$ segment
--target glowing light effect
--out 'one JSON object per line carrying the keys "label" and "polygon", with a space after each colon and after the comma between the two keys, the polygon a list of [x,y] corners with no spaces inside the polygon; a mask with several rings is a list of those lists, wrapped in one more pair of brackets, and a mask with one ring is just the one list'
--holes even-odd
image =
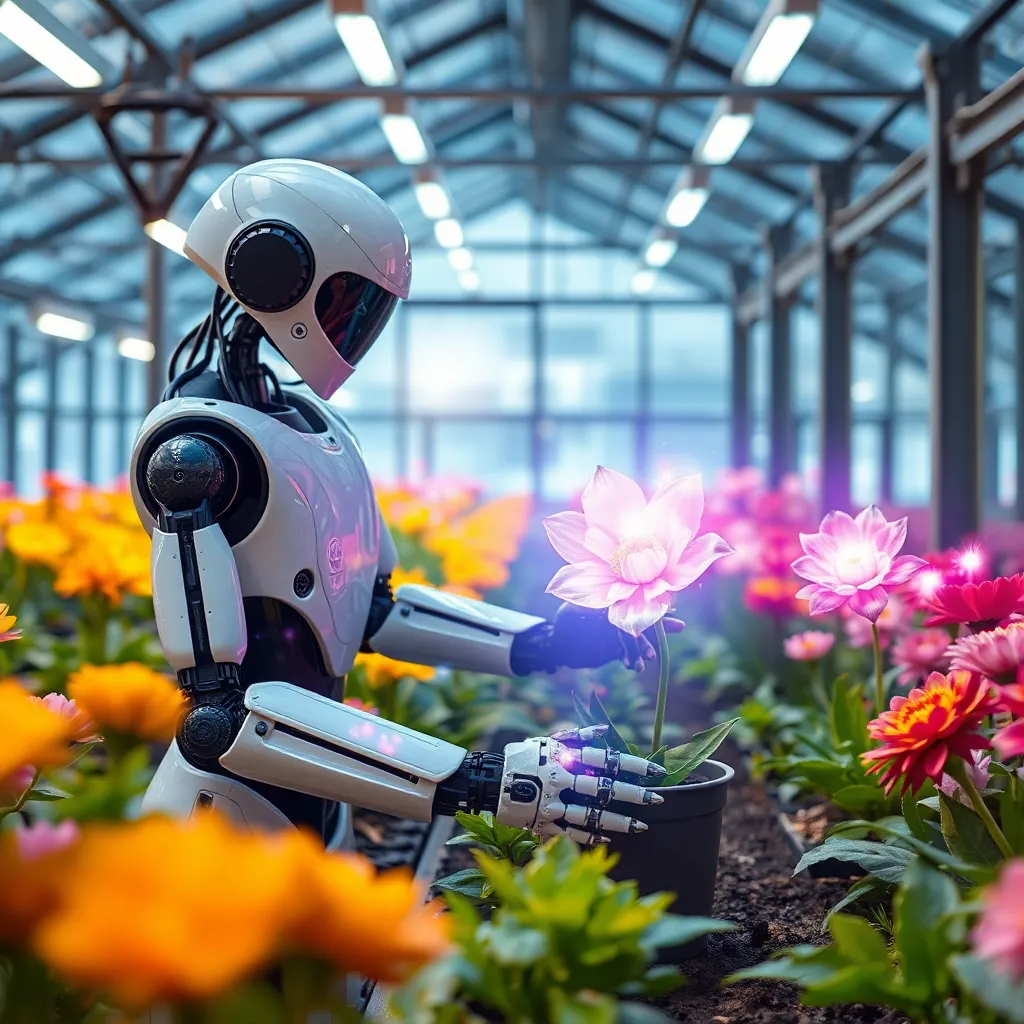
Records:
{"label": "glowing light effect", "polygon": [[631,289],[634,294],[645,294],[651,291],[656,281],[657,275],[655,270],[651,269],[639,269],[634,274],[631,281]]}
{"label": "glowing light effect", "polygon": [[721,112],[714,118],[713,123],[698,146],[694,156],[702,163],[717,165],[727,164],[735,155],[745,140],[753,125],[754,117],[753,112]]}
{"label": "glowing light effect", "polygon": [[392,86],[398,83],[397,70],[388,50],[378,25],[371,15],[356,13],[340,13],[334,17],[335,27],[363,83],[369,86]]}
{"label": "glowing light effect", "polygon": [[744,84],[752,86],[769,86],[778,82],[802,46],[814,25],[815,17],[810,13],[776,14],[765,29],[754,51],[747,62],[741,76]]}
{"label": "glowing light effect", "polygon": [[934,595],[938,588],[942,586],[944,582],[943,574],[938,570],[934,569],[929,569],[919,574],[916,581],[919,594],[923,597],[928,598]]}
{"label": "glowing light effect", "polygon": [[656,238],[650,242],[646,249],[644,256],[645,262],[652,267],[664,267],[675,255],[678,249],[678,242],[671,238]]}
{"label": "glowing light effect", "polygon": [[975,547],[971,547],[966,549],[959,554],[956,559],[958,567],[967,574],[969,578],[973,578],[974,574],[982,570],[985,564],[985,558],[981,550]]}
{"label": "glowing light effect", "polygon": [[479,274],[473,270],[467,270],[459,273],[459,284],[468,292],[475,292],[479,290],[481,282]]}
{"label": "glowing light effect", "polygon": [[437,220],[450,217],[451,213],[451,204],[446,189],[436,181],[420,181],[415,184],[414,189],[417,201],[425,217],[432,220]]}
{"label": "glowing light effect", "polygon": [[472,266],[473,260],[471,252],[467,249],[463,247],[458,247],[450,250],[448,254],[448,260],[453,269],[460,272],[470,270]]}
{"label": "glowing light effect", "polygon": [[94,334],[94,327],[92,323],[78,318],[53,312],[41,312],[37,317],[35,323],[37,329],[42,333],[67,340],[83,342],[92,338]]}
{"label": "glowing light effect", "polygon": [[78,53],[41,24],[22,8],[29,4],[8,0],[0,3],[0,32],[24,52],[50,71],[72,88],[87,88],[99,86],[103,80],[102,75]]}
{"label": "glowing light effect", "polygon": [[851,388],[851,398],[854,403],[866,403],[872,401],[876,396],[876,389],[874,383],[868,380],[862,380],[854,383]]}
{"label": "glowing light effect", "polygon": [[429,152],[425,141],[415,120],[411,115],[403,113],[384,113],[381,117],[381,127],[397,160],[404,164],[423,164],[429,159]]}
{"label": "glowing light effect", "polygon": [[461,247],[464,241],[463,231],[458,220],[451,218],[446,218],[436,222],[434,226],[435,237],[439,245],[445,248],[450,249]]}
{"label": "glowing light effect", "polygon": [[709,195],[709,189],[701,187],[681,188],[672,198],[667,208],[665,216],[667,223],[673,226],[682,228],[690,225],[699,215],[706,203]]}
{"label": "glowing light effect", "polygon": [[155,346],[148,340],[143,338],[126,336],[121,338],[118,343],[118,353],[123,357],[144,362],[151,362],[154,358],[156,353]]}
{"label": "glowing light effect", "polygon": [[144,226],[144,230],[148,237],[179,255],[184,256],[184,247],[187,235],[186,231],[178,225],[166,219],[159,219],[148,223]]}
{"label": "glowing light effect", "polygon": [[556,754],[556,759],[563,767],[571,769],[577,764],[576,756],[571,748],[563,748]]}

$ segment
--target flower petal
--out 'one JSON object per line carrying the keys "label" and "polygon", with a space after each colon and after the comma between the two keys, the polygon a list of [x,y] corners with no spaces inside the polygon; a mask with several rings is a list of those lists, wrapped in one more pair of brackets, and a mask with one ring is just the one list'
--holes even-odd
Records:
{"label": "flower petal", "polygon": [[627,601],[617,602],[611,606],[608,613],[609,621],[618,628],[636,637],[664,617],[671,604],[671,598],[667,594],[649,601],[639,591]]}
{"label": "flower petal", "polygon": [[860,531],[856,523],[845,511],[834,511],[827,514],[822,521],[819,528],[819,532],[828,536],[839,542],[859,542],[861,538]]}
{"label": "flower petal", "polygon": [[813,617],[827,614],[836,610],[846,604],[849,598],[834,591],[816,584],[811,584],[797,593],[797,598],[809,600],[808,612]]}
{"label": "flower petal", "polygon": [[805,579],[815,582],[822,582],[825,578],[833,577],[831,566],[822,563],[817,557],[806,555],[797,559],[792,563],[791,567],[795,573]]}
{"label": "flower petal", "polygon": [[583,542],[586,549],[599,559],[608,562],[618,545],[618,541],[605,529],[598,526],[588,525],[585,533]]}
{"label": "flower petal", "polygon": [[877,586],[868,590],[859,590],[849,599],[849,607],[851,611],[875,623],[888,602],[888,594],[884,587]]}
{"label": "flower petal", "polygon": [[666,568],[662,574],[663,578],[668,581],[671,590],[678,591],[690,585],[707,570],[714,561],[732,553],[734,549],[721,537],[712,532],[699,537],[685,547],[678,562]]}
{"label": "flower petal", "polygon": [[589,525],[603,527],[617,542],[628,532],[632,521],[645,521],[647,502],[639,485],[624,474],[599,466],[582,493],[582,506]]}
{"label": "flower petal", "polygon": [[594,555],[584,545],[584,538],[587,528],[586,517],[581,513],[573,511],[566,511],[542,520],[549,541],[556,552],[567,562],[572,563],[594,561]]}
{"label": "flower petal", "polygon": [[912,555],[906,555],[895,558],[883,581],[886,586],[893,586],[905,583],[920,571],[928,567],[929,563],[924,560]]}
{"label": "flower petal", "polygon": [[607,608],[612,602],[611,587],[619,581],[606,565],[596,562],[566,565],[559,569],[546,588],[546,592],[572,604],[590,608]]}
{"label": "flower petal", "polygon": [[869,505],[858,514],[854,521],[858,528],[862,539],[870,542],[874,542],[879,533],[888,525],[884,515],[876,505]]}
{"label": "flower petal", "polygon": [[[671,561],[678,559],[678,552],[698,533],[704,506],[704,496],[700,474],[677,477],[667,483],[655,493],[648,506],[648,510],[652,532],[665,546]],[[678,551],[672,552],[673,539],[678,547]]]}

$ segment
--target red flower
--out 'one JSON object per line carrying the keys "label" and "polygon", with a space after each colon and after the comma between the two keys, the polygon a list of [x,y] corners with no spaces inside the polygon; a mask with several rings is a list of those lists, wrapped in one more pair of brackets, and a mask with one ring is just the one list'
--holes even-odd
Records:
{"label": "red flower", "polygon": [[[998,710],[1012,713],[1018,718],[997,732],[993,739],[993,745],[1001,758],[1007,760],[1012,757],[1024,755],[1024,683],[1019,682],[998,688]],[[1019,668],[1018,680],[1023,674]]]}
{"label": "red flower", "polygon": [[1024,575],[1018,575],[977,583],[953,584],[939,586],[926,602],[927,610],[933,614],[923,623],[927,626],[950,625],[964,623],[975,633],[994,628],[1015,612],[1024,612]]}
{"label": "red flower", "polygon": [[788,618],[798,613],[799,609],[796,599],[796,595],[800,588],[800,583],[795,580],[773,576],[761,576],[749,580],[745,586],[743,596],[744,604],[753,612],[766,614],[781,618]]}
{"label": "red flower", "polygon": [[954,671],[945,676],[936,672],[930,675],[923,688],[914,688],[907,697],[892,697],[889,710],[870,722],[868,727],[871,737],[882,742],[882,746],[861,755],[869,774],[882,772],[881,782],[887,794],[902,782],[901,792],[917,792],[927,779],[939,782],[948,759],[952,754],[973,764],[973,750],[988,748],[989,740],[976,731],[983,718],[997,706],[990,692],[990,684],[977,675]]}

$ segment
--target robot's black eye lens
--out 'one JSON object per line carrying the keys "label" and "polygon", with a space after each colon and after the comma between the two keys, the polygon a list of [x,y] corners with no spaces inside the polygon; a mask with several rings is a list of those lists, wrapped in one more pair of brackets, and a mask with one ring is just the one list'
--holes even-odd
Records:
{"label": "robot's black eye lens", "polygon": [[346,272],[333,275],[320,286],[315,299],[315,313],[323,330],[341,357],[353,367],[372,345],[387,322],[398,300],[396,296],[375,283],[355,274]]}

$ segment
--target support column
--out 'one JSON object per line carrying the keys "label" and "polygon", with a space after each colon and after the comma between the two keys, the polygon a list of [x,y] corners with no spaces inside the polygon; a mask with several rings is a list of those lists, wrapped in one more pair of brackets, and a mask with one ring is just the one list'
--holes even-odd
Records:
{"label": "support column", "polygon": [[4,410],[5,424],[5,450],[4,469],[6,477],[17,493],[18,446],[17,439],[18,417],[18,378],[19,374],[21,329],[14,323],[9,323],[7,329],[6,380],[6,392],[7,402]]}
{"label": "support column", "polygon": [[650,456],[651,452],[652,367],[653,362],[651,320],[651,307],[649,303],[642,303],[636,309],[638,320],[638,355],[639,359],[638,388],[638,412],[635,427],[635,447],[634,460],[637,479],[644,483],[653,484],[653,464]]}
{"label": "support column", "polygon": [[[170,354],[168,347],[166,318],[167,262],[167,250],[155,240],[147,238],[147,271],[146,292],[147,314],[147,336],[155,350],[154,358],[147,366],[147,407],[152,408],[159,403],[166,384],[166,377]],[[151,148],[156,152],[166,147],[166,114],[152,113]],[[159,186],[162,168],[154,164],[151,170]]]}
{"label": "support column", "polygon": [[749,326],[739,315],[738,305],[740,296],[745,292],[750,280],[749,268],[735,265],[732,270],[733,299],[731,325],[731,353],[730,449],[731,455],[731,465],[735,468],[741,468],[750,464],[750,446],[751,428]]}
{"label": "support column", "polygon": [[765,234],[767,262],[765,306],[768,317],[770,360],[768,424],[769,444],[768,475],[769,487],[777,487],[784,476],[794,469],[795,434],[792,401],[791,366],[791,305],[788,298],[780,298],[776,293],[776,267],[787,254],[791,245],[792,227],[789,223],[770,227]]}
{"label": "support column", "polygon": [[60,343],[50,337],[46,342],[46,355],[45,359],[47,388],[44,412],[44,452],[43,467],[46,472],[55,470],[57,444],[56,433],[57,426],[56,413],[58,402],[58,366],[60,354]]}
{"label": "support column", "polygon": [[1016,394],[1016,520],[1024,520],[1024,221],[1019,221],[1016,226],[1015,249],[1015,281],[1013,317],[1015,348]]}
{"label": "support column", "polygon": [[95,348],[97,341],[89,341],[85,351],[85,399],[82,434],[83,446],[82,452],[83,480],[88,483],[95,483],[95,369]]}
{"label": "support column", "polygon": [[886,349],[886,397],[881,432],[880,500],[885,503],[893,503],[894,484],[895,413],[896,407],[896,379],[898,363],[898,315],[892,303],[887,303],[886,308],[886,321],[883,329]]}
{"label": "support column", "polygon": [[930,236],[929,241],[929,308],[932,460],[931,543],[939,550],[956,544],[980,527],[981,511],[983,345],[981,219],[982,185],[981,168],[975,166],[963,175],[949,162],[947,124],[958,108],[976,100],[980,94],[980,62],[977,44],[959,47],[939,58],[929,52],[925,59],[926,94],[930,121],[929,169]]}
{"label": "support column", "polygon": [[816,168],[815,197],[820,226],[818,241],[818,304],[820,343],[820,456],[820,502],[824,513],[834,510],[849,510],[851,506],[852,407],[851,402],[852,372],[852,268],[849,256],[833,254],[829,242],[829,225],[834,211],[848,204],[850,189],[850,170],[848,165],[830,164]]}

